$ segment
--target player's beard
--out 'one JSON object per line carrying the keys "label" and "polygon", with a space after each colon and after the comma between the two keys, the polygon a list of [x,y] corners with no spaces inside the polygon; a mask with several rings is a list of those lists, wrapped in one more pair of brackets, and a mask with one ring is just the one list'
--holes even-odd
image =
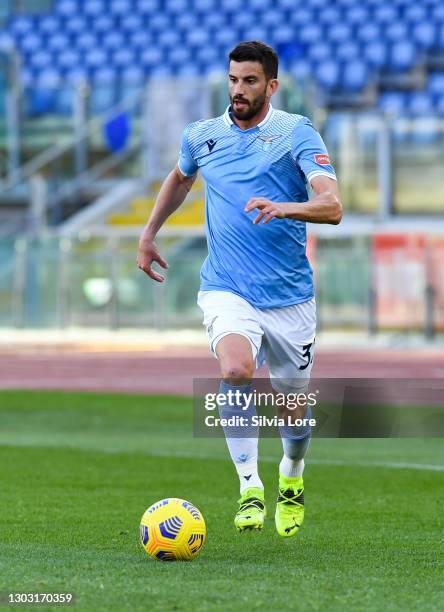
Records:
{"label": "player's beard", "polygon": [[[266,88],[261,96],[259,96],[250,101],[244,98],[237,96],[230,97],[231,107],[231,112],[236,119],[243,121],[249,121],[255,117],[262,109],[265,103],[266,97]],[[235,111],[234,104],[235,100],[241,100],[247,103],[246,107],[244,109]]]}

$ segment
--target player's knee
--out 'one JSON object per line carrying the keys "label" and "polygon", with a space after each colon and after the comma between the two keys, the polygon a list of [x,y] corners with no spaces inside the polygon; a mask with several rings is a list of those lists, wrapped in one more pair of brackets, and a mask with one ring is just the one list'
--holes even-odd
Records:
{"label": "player's knee", "polygon": [[250,382],[253,376],[253,372],[254,368],[253,363],[243,362],[238,363],[229,363],[225,364],[222,368],[222,377],[227,384],[235,385],[239,385],[246,384]]}

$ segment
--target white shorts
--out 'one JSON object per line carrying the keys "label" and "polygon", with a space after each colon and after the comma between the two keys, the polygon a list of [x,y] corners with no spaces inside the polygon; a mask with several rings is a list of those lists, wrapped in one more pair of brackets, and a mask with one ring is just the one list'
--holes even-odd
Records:
{"label": "white shorts", "polygon": [[251,342],[253,357],[258,368],[267,363],[273,388],[279,392],[286,393],[307,387],[313,363],[316,328],[316,304],[314,298],[302,303],[281,308],[261,309],[254,307],[241,297],[227,291],[200,291],[198,295],[198,305],[204,313],[203,324],[206,328],[210,348],[215,355],[216,346],[219,340],[228,334],[235,333],[245,336]]}

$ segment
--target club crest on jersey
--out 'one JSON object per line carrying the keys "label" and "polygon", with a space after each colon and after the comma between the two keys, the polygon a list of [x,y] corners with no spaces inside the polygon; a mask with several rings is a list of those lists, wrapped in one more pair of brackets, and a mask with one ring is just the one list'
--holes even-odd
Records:
{"label": "club crest on jersey", "polygon": [[259,136],[259,139],[263,141],[263,145],[262,147],[263,151],[267,151],[270,147],[272,143],[273,142],[281,137],[281,135],[272,135],[270,136]]}

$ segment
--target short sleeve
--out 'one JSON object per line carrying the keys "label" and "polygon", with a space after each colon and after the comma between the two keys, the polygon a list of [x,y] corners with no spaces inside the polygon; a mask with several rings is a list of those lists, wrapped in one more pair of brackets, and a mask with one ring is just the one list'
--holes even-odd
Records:
{"label": "short sleeve", "polygon": [[299,166],[304,174],[308,183],[317,176],[324,175],[336,180],[335,172],[330,160],[326,147],[320,135],[307,118],[303,118],[297,124],[294,129],[292,139],[292,148],[291,152],[294,160]]}
{"label": "short sleeve", "polygon": [[182,136],[181,145],[178,162],[179,169],[184,176],[192,176],[198,171],[198,166],[195,161],[191,154],[188,139],[189,132],[190,126],[187,126],[183,132]]}

